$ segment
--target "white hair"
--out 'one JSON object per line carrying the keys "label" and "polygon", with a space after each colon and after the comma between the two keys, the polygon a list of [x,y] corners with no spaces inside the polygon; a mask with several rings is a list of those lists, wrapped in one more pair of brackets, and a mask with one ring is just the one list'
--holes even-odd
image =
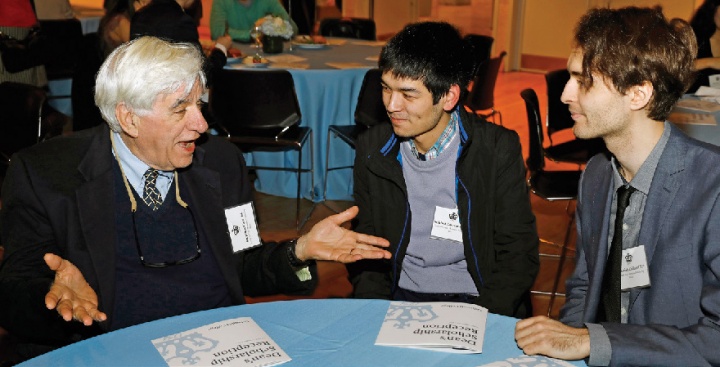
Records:
{"label": "white hair", "polygon": [[207,81],[203,70],[204,57],[195,45],[187,43],[173,43],[154,37],[141,37],[121,45],[112,52],[102,65],[96,77],[95,102],[108,125],[114,132],[122,132],[115,113],[117,104],[123,103],[133,112],[142,115],[150,112],[156,99],[161,95],[173,93],[182,87],[188,95],[198,81],[204,89]]}

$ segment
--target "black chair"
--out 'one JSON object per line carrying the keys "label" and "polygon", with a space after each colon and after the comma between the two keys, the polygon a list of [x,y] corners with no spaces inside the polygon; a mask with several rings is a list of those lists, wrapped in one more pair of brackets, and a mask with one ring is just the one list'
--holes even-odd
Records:
{"label": "black chair", "polygon": [[71,97],[73,113],[73,131],[77,131],[102,124],[104,121],[98,107],[95,105],[94,96],[95,79],[103,60],[103,56],[100,46],[100,40],[98,34],[93,32],[83,36],[80,55],[72,82]]}
{"label": "black chair", "polygon": [[45,52],[44,63],[48,78],[52,80],[72,77],[78,61],[82,45],[83,35],[81,23],[77,18],[72,19],[52,20],[40,20],[39,23],[47,42]]}
{"label": "black chair", "polygon": [[381,79],[382,73],[380,69],[371,69],[365,75],[359,95],[354,115],[355,125],[330,125],[328,129],[326,164],[324,176],[325,180],[323,195],[325,199],[327,191],[328,172],[332,170],[351,168],[354,166],[349,166],[329,167],[331,153],[331,137],[339,138],[344,142],[354,149],[356,140],[360,134],[368,129],[372,126],[385,122],[390,122],[382,98],[382,90]]}
{"label": "black chair", "polygon": [[[502,126],[502,116],[500,112],[494,109],[494,90],[503,58],[507,55],[504,50],[497,58],[490,58],[487,62],[481,63],[478,67],[477,73],[474,77],[472,87],[465,100],[465,105],[475,113],[486,118],[492,117],[494,122],[494,117],[497,113]],[[482,113],[479,111],[486,111],[489,110],[489,113]]]}
{"label": "black chair", "polygon": [[589,139],[575,139],[556,144],[553,143],[553,135],[563,130],[572,129],[574,121],[571,117],[568,107],[561,100],[561,96],[564,88],[570,77],[569,72],[563,69],[548,72],[545,76],[547,89],[548,107],[546,124],[548,138],[551,146],[545,148],[545,153],[548,158],[554,161],[584,164],[595,154],[606,151],[604,143],[601,138]]}
{"label": "black chair", "polygon": [[492,46],[494,41],[494,38],[490,36],[474,34],[467,34],[463,39],[469,44],[470,53],[474,67],[473,70],[473,77],[476,75],[479,67],[490,59]]}
{"label": "black chair", "polygon": [[[46,37],[43,61],[46,71],[48,80],[68,79],[73,77],[75,72],[80,55],[83,39],[82,27],[80,21],[75,18],[70,19],[54,20],[40,20],[39,23],[44,36]],[[48,99],[60,99],[71,98],[71,94],[63,95],[50,95]]]}
{"label": "black chair", "polygon": [[20,83],[4,82],[0,84],[0,110],[3,118],[0,123],[0,175],[4,178],[12,154],[26,147],[36,144],[42,135],[42,114],[47,102],[46,92],[42,88]]}
{"label": "black chair", "polygon": [[[545,166],[543,146],[542,123],[537,95],[533,89],[526,89],[521,92],[521,96],[525,102],[528,121],[529,135],[529,156],[526,162],[529,173],[528,184],[532,193],[547,201],[556,201],[563,200],[567,201],[566,211],[569,217],[569,221],[559,255],[541,254],[541,256],[559,257],[558,266],[551,291],[549,294],[550,298],[547,315],[550,316],[556,295],[565,295],[558,293],[558,289],[562,271],[567,255],[567,249],[575,214],[569,211],[571,202],[577,198],[579,182],[582,170],[558,171],[545,171]],[[553,245],[550,241],[541,239],[540,241]]]}
{"label": "black chair", "polygon": [[[224,132],[229,140],[239,146],[244,152],[255,151],[279,151],[296,150],[298,154],[297,166],[292,168],[259,166],[249,166],[250,169],[291,170],[297,172],[296,225],[300,230],[301,173],[308,171],[313,179],[312,187],[314,187],[312,139],[312,130],[308,127],[300,127],[301,114],[291,74],[285,70],[269,70],[265,71],[230,69],[223,69],[212,88],[210,98],[210,109],[217,123],[216,127]],[[302,150],[308,140],[310,144],[310,169],[302,168],[303,155]]]}
{"label": "black chair", "polygon": [[320,34],[327,37],[338,37],[351,38],[375,41],[376,39],[376,27],[375,23],[372,19],[358,18],[325,18],[320,22],[319,29]]}

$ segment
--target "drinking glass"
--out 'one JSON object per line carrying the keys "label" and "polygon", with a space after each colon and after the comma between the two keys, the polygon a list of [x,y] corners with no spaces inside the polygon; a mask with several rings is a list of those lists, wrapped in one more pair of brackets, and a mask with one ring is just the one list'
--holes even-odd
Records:
{"label": "drinking glass", "polygon": [[254,28],[250,31],[250,35],[251,37],[254,41],[254,48],[259,49],[261,46],[261,42],[260,40],[262,33],[260,29],[260,26],[254,26]]}

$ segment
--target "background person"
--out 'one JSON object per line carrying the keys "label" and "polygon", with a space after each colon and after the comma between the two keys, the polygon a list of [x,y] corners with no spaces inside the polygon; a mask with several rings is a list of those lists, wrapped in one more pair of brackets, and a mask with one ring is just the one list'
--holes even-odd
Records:
{"label": "background person", "polygon": [[698,47],[697,58],[695,62],[695,67],[699,72],[696,82],[690,89],[691,93],[701,86],[709,86],[709,76],[715,74],[720,74],[720,32],[717,31],[720,26],[720,13],[717,11],[720,6],[720,0],[706,0],[695,12],[690,22],[696,37]]}
{"label": "background person", "polygon": [[214,0],[211,11],[210,23],[211,37],[215,39],[226,34],[230,35],[233,40],[241,42],[249,42],[253,41],[250,35],[250,31],[255,27],[257,21],[267,15],[273,15],[289,21],[293,28],[295,34],[297,34],[297,27],[281,4],[278,0]]}
{"label": "background person", "polygon": [[[152,36],[175,42],[185,42],[190,43],[202,50],[199,39],[199,35],[195,21],[184,9],[191,7],[193,3],[200,2],[200,0],[152,0],[149,4],[136,12],[132,19],[130,29],[131,39],[146,36]],[[227,35],[222,35],[217,38],[214,47],[208,52],[204,70],[211,87],[213,79],[227,63],[227,54],[232,44],[232,39]]]}

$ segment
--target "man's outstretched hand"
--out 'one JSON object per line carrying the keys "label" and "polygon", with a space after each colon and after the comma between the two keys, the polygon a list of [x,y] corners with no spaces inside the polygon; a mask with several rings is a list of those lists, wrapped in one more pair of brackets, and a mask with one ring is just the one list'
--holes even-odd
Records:
{"label": "man's outstretched hand", "polygon": [[349,263],[364,259],[390,259],[391,253],[381,247],[389,247],[389,242],[385,239],[379,237],[358,233],[341,227],[342,224],[351,220],[357,215],[359,210],[356,205],[338,214],[330,216],[319,222],[305,235],[299,238],[296,247],[296,256],[301,260],[328,260]]}
{"label": "man's outstretched hand", "polygon": [[96,293],[89,285],[80,271],[75,265],[55,254],[48,253],[44,255],[44,259],[49,268],[55,272],[55,279],[49,291],[45,297],[46,307],[51,310],[55,309],[65,321],[77,320],[88,326],[92,325],[93,321],[105,321],[107,318],[106,314],[98,310],[98,302]]}

